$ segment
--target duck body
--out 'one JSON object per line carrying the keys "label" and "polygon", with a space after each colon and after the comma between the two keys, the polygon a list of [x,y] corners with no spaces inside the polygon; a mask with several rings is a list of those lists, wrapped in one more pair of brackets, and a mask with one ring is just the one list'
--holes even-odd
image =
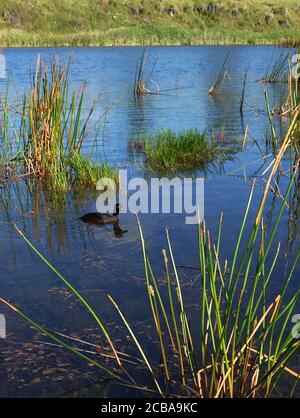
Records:
{"label": "duck body", "polygon": [[115,208],[115,212],[113,214],[109,214],[96,212],[92,213],[88,213],[80,217],[79,219],[84,222],[90,224],[98,225],[98,226],[115,223],[119,221],[119,212],[120,206],[118,203]]}
{"label": "duck body", "polygon": [[117,222],[119,218],[118,215],[101,214],[101,213],[96,212],[94,213],[88,213],[78,218],[82,221],[86,223],[97,225],[102,225],[109,224]]}

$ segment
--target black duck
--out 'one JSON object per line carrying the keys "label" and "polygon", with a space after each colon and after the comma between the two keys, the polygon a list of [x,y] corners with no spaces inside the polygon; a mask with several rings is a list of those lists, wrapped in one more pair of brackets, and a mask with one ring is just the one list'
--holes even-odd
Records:
{"label": "black duck", "polygon": [[112,224],[118,222],[119,219],[120,203],[116,204],[114,213],[112,214],[101,213],[97,212],[93,213],[88,213],[80,217],[79,219],[84,222],[89,224],[98,225]]}

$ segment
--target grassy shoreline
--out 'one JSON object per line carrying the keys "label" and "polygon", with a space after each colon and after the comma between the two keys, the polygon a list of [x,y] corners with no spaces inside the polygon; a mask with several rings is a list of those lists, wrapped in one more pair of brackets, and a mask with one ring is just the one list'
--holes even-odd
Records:
{"label": "grassy shoreline", "polygon": [[204,33],[194,30],[189,30],[169,28],[155,28],[150,32],[142,28],[122,28],[117,31],[109,31],[105,33],[99,32],[84,32],[73,34],[69,33],[63,34],[43,33],[43,34],[27,32],[13,31],[4,32],[0,30],[0,45],[5,48],[12,47],[72,47],[129,46],[179,46],[188,45],[192,46],[203,45],[267,45],[300,46],[300,29],[297,33],[290,31],[283,33],[271,33],[237,32],[233,33],[222,31],[217,33],[214,31]]}
{"label": "grassy shoreline", "polygon": [[14,0],[6,0],[4,4],[0,4],[0,47],[39,46],[101,46],[150,45],[190,45],[213,44],[300,44],[300,6],[296,0],[274,0],[270,2],[266,0],[243,0],[238,2],[231,0],[221,0],[217,1],[201,0],[201,7],[196,0],[150,0],[146,1],[140,0],[100,0],[96,3],[92,0],[68,0],[47,2],[43,0],[20,1]]}

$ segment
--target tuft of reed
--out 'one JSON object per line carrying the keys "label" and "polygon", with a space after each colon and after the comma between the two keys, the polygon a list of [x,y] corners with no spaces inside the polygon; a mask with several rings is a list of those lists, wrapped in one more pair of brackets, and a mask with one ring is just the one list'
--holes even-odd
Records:
{"label": "tuft of reed", "polygon": [[[134,96],[136,97],[145,95],[150,94],[156,94],[160,92],[159,86],[153,79],[152,81],[152,76],[158,60],[157,57],[148,76],[145,71],[146,61],[146,50],[144,50],[140,60],[137,64],[136,68],[134,84]],[[153,84],[157,87],[155,91],[150,91],[149,83]]]}
{"label": "tuft of reed", "polygon": [[208,140],[206,132],[201,133],[199,130],[193,129],[176,133],[169,129],[161,131],[156,135],[142,136],[135,141],[130,143],[130,149],[138,153],[144,154],[145,158],[145,165],[148,170],[154,172],[161,174],[180,172],[186,172],[204,168],[218,158],[223,159],[231,158],[238,148],[237,143],[229,145],[224,141],[218,141]]}
{"label": "tuft of reed", "polygon": [[248,69],[246,69],[244,74],[243,85],[241,96],[240,103],[240,112],[243,117],[243,113],[245,98],[246,88],[246,84],[248,76]]}
{"label": "tuft of reed", "polygon": [[[272,296],[272,277],[281,248],[279,242],[275,256],[271,256],[271,248],[290,192],[298,173],[299,160],[296,165],[272,228],[268,234],[263,221],[263,211],[270,186],[270,182],[276,169],[272,171],[257,214],[256,220],[247,238],[245,231],[254,191],[255,183],[253,183],[242,220],[239,233],[233,247],[234,251],[231,261],[222,260],[221,251],[223,215],[221,213],[216,241],[214,244],[205,223],[198,227],[198,253],[200,277],[202,287],[200,296],[200,321],[191,326],[192,319],[185,307],[179,271],[176,263],[168,229],[166,230],[167,250],[163,250],[163,255],[169,300],[164,302],[161,312],[152,309],[155,324],[164,322],[164,312],[169,312],[169,318],[165,319],[165,327],[157,330],[159,339],[164,335],[164,347],[169,346],[170,354],[175,341],[175,356],[169,355],[165,368],[166,389],[172,380],[180,381],[187,394],[207,398],[227,398],[239,397],[244,398],[269,397],[279,393],[286,376],[293,378],[291,397],[300,378],[300,371],[291,369],[291,361],[300,351],[300,341],[292,333],[292,319],[299,301],[300,289],[288,296],[288,289],[300,256],[300,247],[282,281],[281,289],[276,296]],[[147,287],[151,306],[160,298],[157,281],[153,273],[141,225],[138,221],[143,252]],[[278,166],[285,144],[278,153],[279,157],[274,160],[274,167]],[[243,248],[241,243],[246,237],[246,244]]]}
{"label": "tuft of reed", "polygon": [[225,59],[223,63],[217,78],[216,80],[209,90],[209,94],[213,96],[217,95],[218,94],[228,72],[226,69],[226,65],[230,54],[230,50],[229,50]]}
{"label": "tuft of reed", "polygon": [[276,60],[272,59],[270,61],[267,69],[265,74],[262,79],[256,81],[266,83],[276,83],[282,81],[285,77],[287,73],[288,67],[288,62],[291,54],[282,52],[278,57]]}
{"label": "tuft of reed", "polygon": [[299,78],[293,76],[292,71],[289,64],[288,81],[288,89],[287,96],[285,100],[282,104],[277,111],[278,116],[288,116],[292,117],[299,111],[300,107],[300,93]]}
{"label": "tuft of reed", "polygon": [[[291,64],[289,61],[288,65],[287,84],[287,89],[284,84],[282,91],[280,99],[280,103],[277,107],[275,106],[270,109],[267,99],[267,106],[270,119],[270,114],[273,116],[292,118],[299,112],[300,106],[300,98],[299,81],[299,77],[295,77],[291,68]],[[274,129],[272,126],[272,130]]]}
{"label": "tuft of reed", "polygon": [[2,137],[1,158],[0,158],[2,169],[13,171],[15,175],[30,176],[41,179],[50,187],[56,190],[65,191],[77,186],[94,184],[99,178],[109,173],[110,177],[118,178],[106,163],[97,163],[82,152],[85,143],[88,137],[95,134],[93,149],[96,144],[96,127],[91,125],[91,119],[95,111],[99,98],[93,101],[88,110],[84,111],[85,82],[81,87],[78,93],[70,93],[69,78],[69,63],[64,67],[54,62],[50,68],[42,64],[39,57],[30,91],[24,95],[20,119],[17,123],[17,116],[11,117],[8,102],[8,91],[2,105],[3,128]]}

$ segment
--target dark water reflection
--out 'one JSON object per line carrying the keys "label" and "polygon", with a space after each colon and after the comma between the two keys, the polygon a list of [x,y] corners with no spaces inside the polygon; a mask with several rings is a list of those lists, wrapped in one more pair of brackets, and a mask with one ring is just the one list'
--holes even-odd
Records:
{"label": "dark water reflection", "polygon": [[[128,168],[130,176],[145,175],[139,161],[132,161],[127,151],[128,139],[138,133],[157,131],[162,127],[178,130],[190,128],[206,129],[211,135],[222,135],[229,140],[243,137],[247,125],[255,141],[249,139],[247,145],[237,158],[207,172],[205,184],[205,215],[207,223],[215,237],[220,211],[224,212],[222,259],[230,257],[246,203],[253,174],[264,161],[262,157],[271,153],[264,138],[269,128],[264,99],[263,85],[255,81],[263,76],[269,59],[282,50],[271,47],[232,47],[230,55],[230,78],[225,81],[220,95],[214,99],[206,93],[216,77],[228,50],[226,47],[149,48],[148,59],[151,63],[159,56],[153,79],[164,89],[173,89],[164,94],[144,97],[142,101],[136,101],[132,93],[136,63],[142,52],[140,48],[9,49],[5,52],[8,72],[16,87],[10,91],[12,100],[18,101],[30,80],[30,71],[39,52],[46,62],[56,53],[62,61],[72,57],[71,77],[74,88],[87,78],[87,92],[90,99],[103,90],[103,96],[95,120],[106,111],[98,154],[121,168]],[[129,231],[120,237],[115,234],[111,225],[100,228],[82,223],[78,218],[86,213],[95,211],[96,193],[92,190],[61,196],[54,196],[46,192],[41,185],[33,181],[20,181],[16,183],[1,184],[0,225],[0,293],[47,327],[68,334],[102,342],[103,338],[94,325],[90,317],[51,272],[26,245],[14,228],[15,223],[49,260],[85,295],[112,330],[112,337],[127,351],[132,352],[119,320],[107,298],[109,293],[118,301],[128,320],[134,322],[146,345],[151,341],[150,314],[144,283],[143,263],[135,216],[131,214],[120,214],[120,229]],[[77,396],[131,395],[124,389],[104,383],[94,386],[97,376],[97,372],[56,347],[40,345],[37,356],[36,346],[44,339],[2,307],[7,317],[9,338],[5,341],[0,340],[0,396],[52,396],[67,393]],[[178,266],[197,266],[196,227],[185,225],[183,214],[152,214],[140,216],[155,272],[163,280],[162,248],[166,246],[165,227],[169,227]],[[279,258],[271,290],[277,295],[286,269],[285,249],[292,257],[299,242],[299,189],[295,188],[289,204],[290,210],[285,210],[275,241],[281,240],[284,248]],[[181,268],[181,277],[188,306],[191,313],[198,302],[199,288],[197,271]],[[261,197],[263,182],[258,181],[246,230],[250,230]],[[280,199],[272,195],[268,199],[266,224],[269,229],[276,213]],[[245,68],[249,69],[244,117],[239,114],[240,96]],[[282,93],[282,84],[268,86],[271,103],[277,103]],[[286,129],[286,122],[277,120],[277,131],[283,135]],[[151,355],[155,362],[159,360],[158,347],[151,346]],[[300,270],[298,266],[291,292],[297,288]],[[287,183],[283,175],[279,182],[283,191]],[[69,392],[77,387],[86,385],[83,391]],[[0,87],[2,95],[6,84],[2,79]],[[266,157],[265,168],[271,160]]]}

